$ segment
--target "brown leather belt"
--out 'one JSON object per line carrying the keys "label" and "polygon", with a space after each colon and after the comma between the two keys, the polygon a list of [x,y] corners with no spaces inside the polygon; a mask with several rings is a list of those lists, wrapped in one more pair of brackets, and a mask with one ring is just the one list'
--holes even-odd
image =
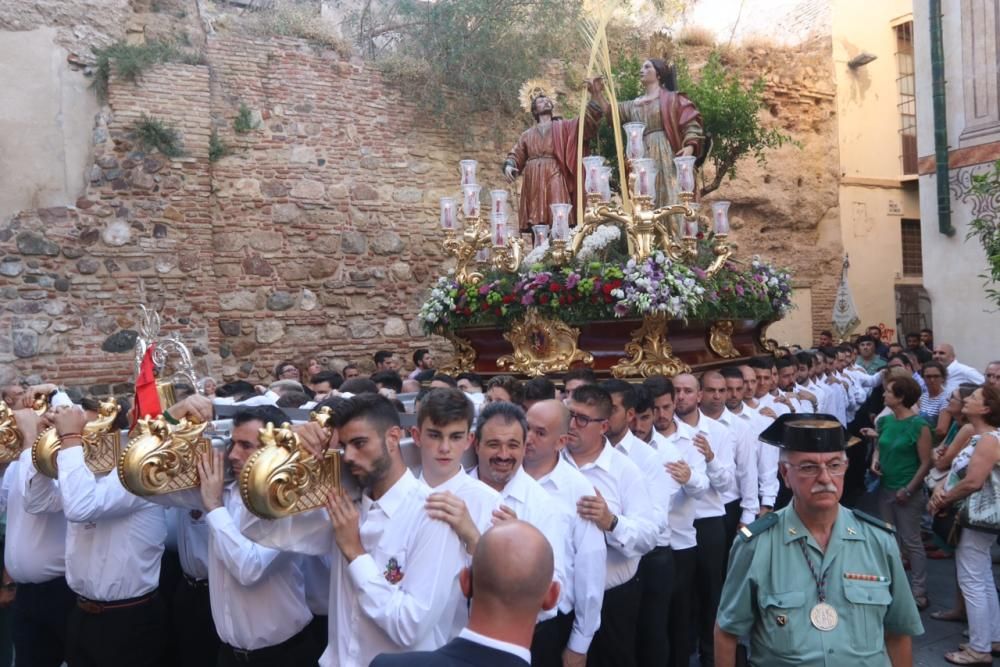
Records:
{"label": "brown leather belt", "polygon": [[84,612],[90,614],[101,614],[106,612],[135,607],[146,604],[153,600],[157,595],[157,590],[153,592],[141,597],[117,601],[104,602],[91,600],[83,597],[78,596],[77,601],[77,606]]}

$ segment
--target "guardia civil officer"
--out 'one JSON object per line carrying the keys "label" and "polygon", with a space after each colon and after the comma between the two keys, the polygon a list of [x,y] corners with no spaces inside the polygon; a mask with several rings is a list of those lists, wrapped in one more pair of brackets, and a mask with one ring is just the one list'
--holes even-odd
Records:
{"label": "guardia civil officer", "polygon": [[771,667],[798,665],[825,666],[912,665],[911,636],[924,632],[889,523],[839,505],[847,463],[843,429],[833,416],[821,414],[789,414],[780,416],[759,438],[781,448],[779,471],[793,494],[793,503],[743,528],[733,546],[715,630],[716,666],[734,666],[738,637],[750,635],[749,664]]}

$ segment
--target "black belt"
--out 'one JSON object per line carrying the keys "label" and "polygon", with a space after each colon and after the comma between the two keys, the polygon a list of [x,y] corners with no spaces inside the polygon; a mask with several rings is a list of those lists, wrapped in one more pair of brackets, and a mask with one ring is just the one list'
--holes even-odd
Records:
{"label": "black belt", "polygon": [[208,579],[198,579],[189,575],[185,573],[182,573],[183,579],[186,584],[191,588],[196,589],[203,589],[208,588]]}
{"label": "black belt", "polygon": [[238,662],[250,663],[258,659],[264,659],[275,654],[281,653],[305,640],[309,635],[307,626],[291,637],[280,644],[275,645],[252,650],[240,649],[224,643],[227,650],[231,652],[234,658]]}
{"label": "black belt", "polygon": [[141,606],[150,602],[158,595],[158,591],[154,591],[143,596],[128,599],[113,601],[96,601],[80,596],[77,597],[77,606],[86,613],[95,615],[104,613],[109,611],[113,611]]}

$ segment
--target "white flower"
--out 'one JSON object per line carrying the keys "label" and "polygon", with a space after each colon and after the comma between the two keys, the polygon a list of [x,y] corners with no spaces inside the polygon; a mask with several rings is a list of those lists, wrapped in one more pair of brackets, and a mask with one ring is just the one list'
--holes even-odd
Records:
{"label": "white flower", "polygon": [[586,237],[585,237],[577,254],[576,258],[578,265],[588,261],[596,254],[617,240],[621,237],[621,231],[619,227],[609,224],[599,227]]}
{"label": "white flower", "polygon": [[548,241],[536,247],[529,253],[525,257],[522,262],[521,267],[522,271],[527,271],[532,266],[542,262],[549,248]]}

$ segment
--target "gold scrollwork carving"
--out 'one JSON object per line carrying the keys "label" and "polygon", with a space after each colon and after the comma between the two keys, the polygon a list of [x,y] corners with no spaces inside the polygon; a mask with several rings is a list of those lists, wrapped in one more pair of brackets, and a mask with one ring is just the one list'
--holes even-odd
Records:
{"label": "gold scrollwork carving", "polygon": [[713,323],[710,329],[708,342],[711,350],[717,355],[723,358],[734,358],[739,356],[732,342],[732,335],[734,331],[734,323],[730,320],[721,320]]}
{"label": "gold scrollwork carving", "polygon": [[120,447],[120,431],[114,427],[120,408],[119,404],[113,398],[99,403],[98,417],[84,426],[82,436],[84,451],[84,460],[89,469],[96,474],[107,473],[115,469]]}
{"label": "gold scrollwork carving", "polygon": [[498,367],[531,376],[539,376],[548,373],[568,370],[573,363],[580,362],[588,365],[593,363],[593,354],[578,349],[580,330],[558,320],[545,318],[532,308],[523,320],[514,324],[509,332],[504,334],[504,338],[510,342],[514,349],[514,354],[501,356],[497,361]]}
{"label": "gold scrollwork carving", "polygon": [[[261,518],[276,519],[323,506],[329,492],[340,489],[340,450],[328,449],[322,459],[318,459],[301,445],[298,437],[287,423],[278,428],[269,423],[260,432],[261,448],[249,458],[240,475],[240,492],[247,508]],[[327,427],[331,417],[329,408],[310,414],[310,420]]]}
{"label": "gold scrollwork carving", "polygon": [[454,355],[452,363],[443,367],[441,371],[445,373],[453,375],[464,372],[469,372],[473,371],[477,354],[470,341],[457,335],[453,331],[441,330],[439,334],[451,342],[454,348]]}
{"label": "gold scrollwork carving", "polygon": [[141,496],[161,495],[196,487],[199,483],[197,464],[199,457],[209,449],[211,443],[202,435],[208,425],[204,423],[193,423],[184,418],[172,428],[162,417],[141,419],[137,422],[135,435],[131,437],[118,462],[118,474],[123,485],[134,494]]}
{"label": "gold scrollwork carving", "polygon": [[16,420],[13,410],[2,400],[0,400],[0,463],[8,463],[17,459],[20,453],[23,442],[23,437]]}
{"label": "gold scrollwork carving", "polygon": [[764,351],[774,354],[777,348],[776,344],[768,341],[767,334],[767,330],[774,322],[763,322],[759,328],[758,343]]}
{"label": "gold scrollwork carving", "polygon": [[616,378],[633,377],[646,377],[657,375],[672,377],[681,373],[690,372],[691,367],[673,355],[672,347],[667,339],[667,321],[665,315],[654,315],[645,317],[642,325],[632,333],[632,341],[625,346],[625,353],[630,357],[620,359],[618,364],[611,367],[611,374]]}

